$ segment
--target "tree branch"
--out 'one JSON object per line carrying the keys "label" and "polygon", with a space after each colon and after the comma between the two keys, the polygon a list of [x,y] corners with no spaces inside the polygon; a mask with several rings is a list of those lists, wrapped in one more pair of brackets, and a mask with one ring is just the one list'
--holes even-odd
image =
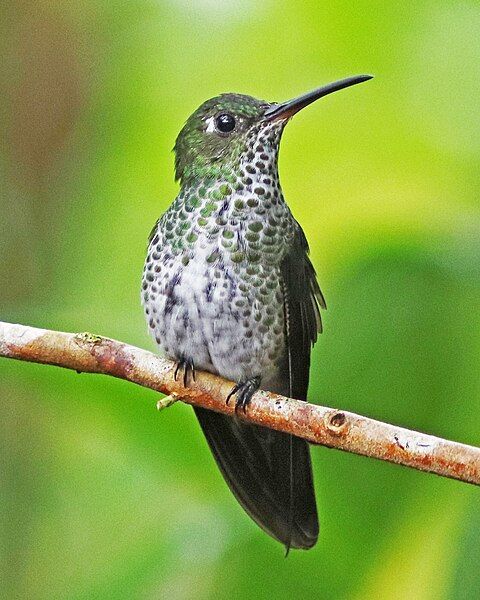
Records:
{"label": "tree branch", "polygon": [[[406,429],[341,410],[306,403],[259,390],[254,396],[245,413],[239,412],[238,417],[246,421],[295,435],[313,444],[319,444],[395,463],[470,483],[480,485],[480,448],[446,440]],[[54,365],[82,372],[100,373],[120,378],[171,396],[190,404],[234,416],[234,401],[227,406],[225,401],[233,383],[208,373],[198,372],[195,381],[189,381],[187,387],[183,387],[183,376],[174,381],[175,364],[150,352],[110,339],[86,333],[71,334],[0,322],[0,356],[32,362]]]}

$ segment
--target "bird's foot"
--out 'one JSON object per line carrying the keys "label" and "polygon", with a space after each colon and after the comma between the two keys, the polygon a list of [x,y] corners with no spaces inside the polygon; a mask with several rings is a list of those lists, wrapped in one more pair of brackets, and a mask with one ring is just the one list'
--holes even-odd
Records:
{"label": "bird's foot", "polygon": [[246,408],[255,392],[260,388],[261,376],[256,376],[235,385],[227,396],[226,403],[228,405],[230,400],[233,395],[236,395],[235,412],[237,412],[241,408],[245,414]]}
{"label": "bird's foot", "polygon": [[192,359],[183,359],[178,361],[174,372],[174,380],[177,381],[178,374],[181,368],[183,371],[183,383],[184,387],[187,387],[189,375],[190,372],[194,383],[196,380],[196,376],[194,363]]}

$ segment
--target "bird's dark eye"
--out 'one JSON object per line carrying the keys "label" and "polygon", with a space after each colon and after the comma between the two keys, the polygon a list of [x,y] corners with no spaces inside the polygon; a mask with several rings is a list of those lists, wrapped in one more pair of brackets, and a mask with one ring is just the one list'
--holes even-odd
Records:
{"label": "bird's dark eye", "polygon": [[234,130],[235,126],[235,119],[232,115],[227,113],[223,113],[216,117],[215,122],[216,127],[219,132],[224,133],[229,133]]}

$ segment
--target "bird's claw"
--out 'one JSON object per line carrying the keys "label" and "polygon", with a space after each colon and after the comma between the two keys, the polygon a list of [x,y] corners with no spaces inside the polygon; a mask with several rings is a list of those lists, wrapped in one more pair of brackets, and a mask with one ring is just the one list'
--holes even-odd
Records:
{"label": "bird's claw", "polygon": [[179,371],[183,368],[184,373],[183,374],[183,383],[184,387],[187,387],[188,381],[188,377],[189,373],[191,373],[193,381],[196,382],[196,375],[194,363],[192,359],[183,359],[178,361],[174,372],[174,380],[177,381]]}
{"label": "bird's claw", "polygon": [[240,408],[245,414],[246,408],[255,392],[259,389],[261,379],[258,375],[245,381],[237,383],[231,390],[226,399],[226,404],[228,405],[230,400],[233,395],[236,395],[235,412],[236,414]]}

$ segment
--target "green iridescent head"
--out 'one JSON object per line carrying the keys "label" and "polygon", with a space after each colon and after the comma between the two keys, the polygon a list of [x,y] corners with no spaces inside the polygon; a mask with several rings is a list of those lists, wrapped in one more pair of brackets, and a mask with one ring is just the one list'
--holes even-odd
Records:
{"label": "green iridescent head", "polygon": [[176,157],[175,163],[176,179],[182,180],[197,176],[206,176],[210,173],[215,177],[217,168],[237,161],[244,150],[247,140],[252,134],[252,129],[257,129],[267,108],[271,105],[249,96],[231,93],[218,96],[206,101],[191,115],[178,135],[174,149]]}
{"label": "green iridescent head", "polygon": [[[209,177],[217,177],[224,170],[235,168],[246,154],[254,141],[262,136],[269,152],[277,152],[283,126],[294,114],[317,99],[330,93],[372,78],[365,75],[348,78],[317,89],[297,98],[280,104],[267,102],[245,95],[229,93],[218,96],[206,101],[191,115],[180,132],[175,144],[175,176],[183,182]],[[268,131],[270,135],[263,135]]]}

